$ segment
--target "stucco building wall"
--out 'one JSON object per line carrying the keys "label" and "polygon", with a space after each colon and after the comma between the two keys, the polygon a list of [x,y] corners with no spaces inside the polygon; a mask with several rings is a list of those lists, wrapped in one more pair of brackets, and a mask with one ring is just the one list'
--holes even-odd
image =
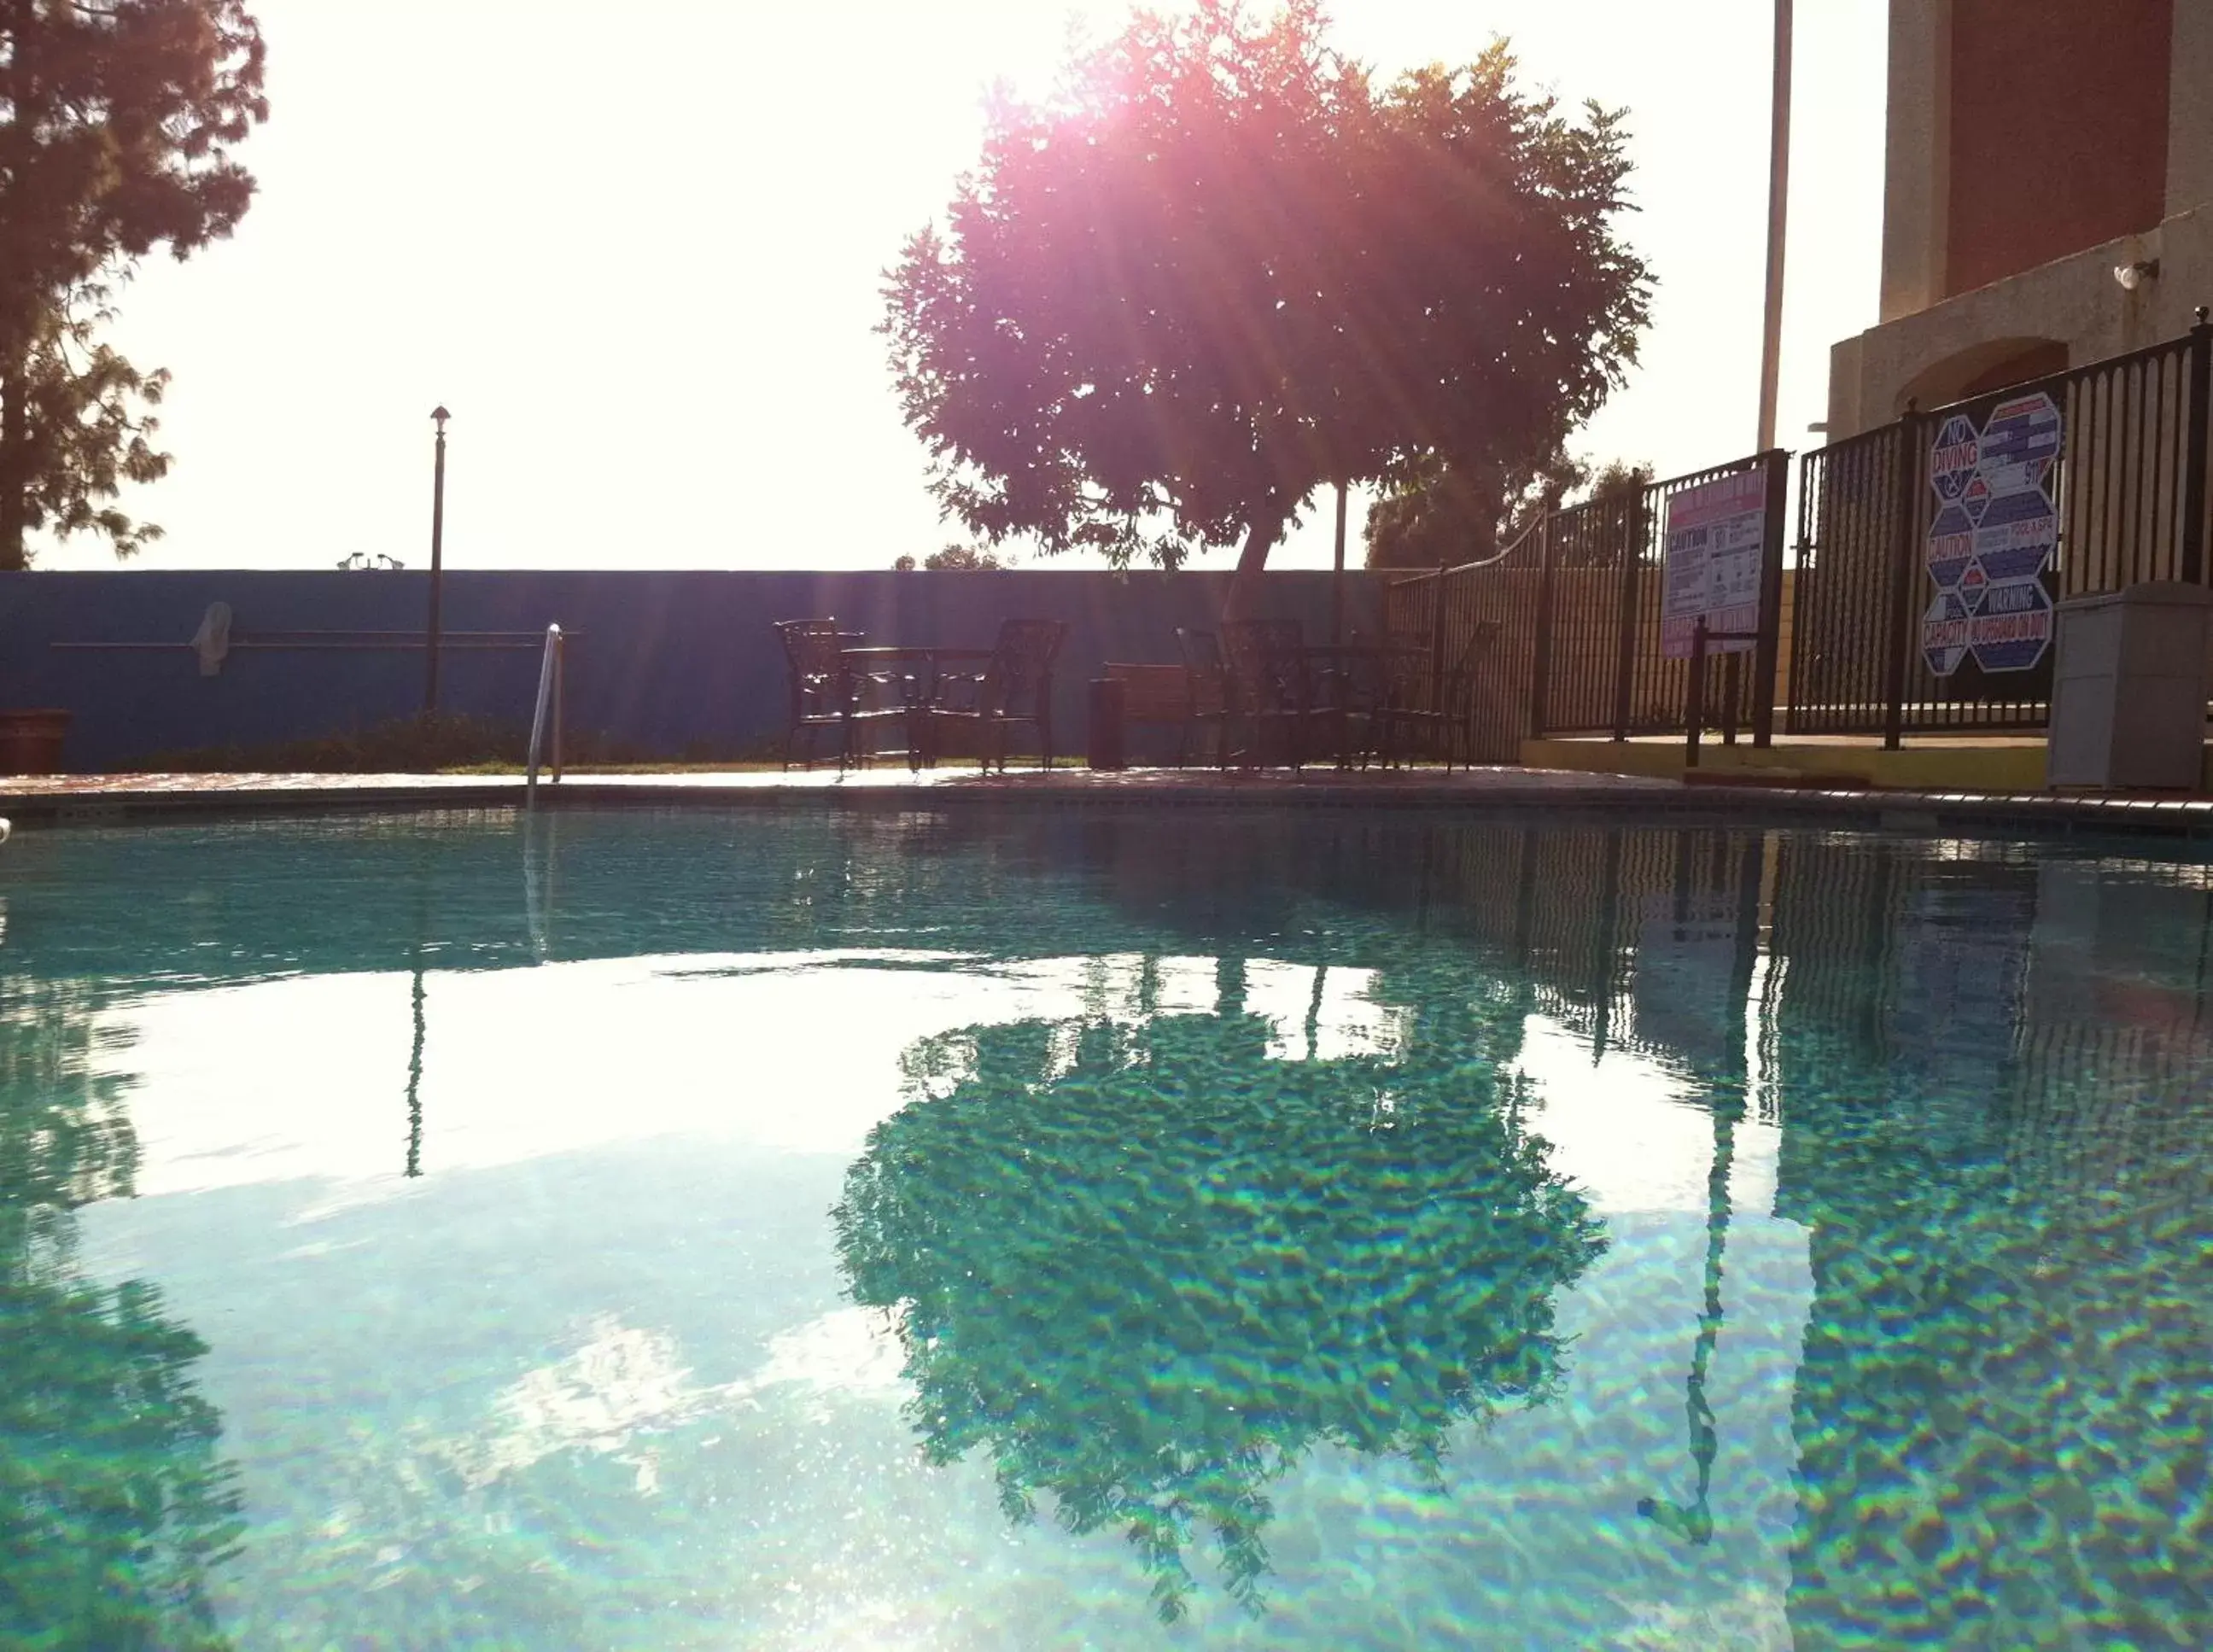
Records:
{"label": "stucco building wall", "polygon": [[[1892,421],[1913,400],[1924,407],[2149,344],[2187,329],[2196,304],[2213,302],[2213,3],[2181,0],[1892,0],[1881,324],[1832,350],[1829,423],[1832,441]],[[2115,267],[2157,260],[2159,270],[2128,291],[2114,278]]]}

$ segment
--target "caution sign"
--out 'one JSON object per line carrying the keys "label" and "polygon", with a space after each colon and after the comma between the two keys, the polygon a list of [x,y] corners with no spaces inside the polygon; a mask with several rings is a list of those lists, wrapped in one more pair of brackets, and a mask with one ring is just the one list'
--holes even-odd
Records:
{"label": "caution sign", "polygon": [[[1661,632],[1662,657],[1684,660],[1692,655],[1696,623],[1703,618],[1710,632],[1750,633],[1759,629],[1760,579],[1767,511],[1766,475],[1764,468],[1744,471],[1670,494],[1665,504]],[[1750,641],[1716,641],[1710,649],[1716,653],[1751,650]]]}
{"label": "caution sign", "polygon": [[2002,400],[1979,423],[1958,413],[1945,418],[1931,442],[1928,471],[1937,504],[1924,546],[1924,560],[1936,593],[1922,621],[1922,654],[1931,674],[1948,678],[1970,657],[1984,674],[2027,671],[2039,665],[2051,643],[2053,609],[2045,581],[2058,545],[2059,525],[2052,485],[2064,438],[2064,412],[2048,393],[2037,392]]}

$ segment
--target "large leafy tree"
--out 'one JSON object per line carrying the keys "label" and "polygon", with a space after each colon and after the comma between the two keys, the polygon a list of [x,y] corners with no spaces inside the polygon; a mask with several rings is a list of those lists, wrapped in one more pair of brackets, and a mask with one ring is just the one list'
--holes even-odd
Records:
{"label": "large leafy tree", "polygon": [[1318,0],[1294,0],[1264,19],[1234,0],[1204,0],[1177,17],[1140,11],[1114,40],[1078,56],[1051,101],[996,101],[979,170],[960,182],[944,223],[911,237],[887,280],[885,331],[906,419],[931,452],[934,491],[947,511],[989,539],[1031,533],[1051,552],[1081,547],[1174,564],[1193,549],[1241,546],[1236,607],[1308,498],[1325,483],[1383,479],[1439,459],[1471,470],[1532,468],[1619,383],[1648,314],[1649,274],[1616,234],[1628,168],[1620,115],[1593,107],[1576,119],[1518,88],[1503,43],[1465,67],[1417,70],[1386,87],[1328,47]]}
{"label": "large leafy tree", "polygon": [[142,405],[157,399],[162,375],[143,375],[93,338],[111,284],[158,247],[181,258],[232,231],[247,208],[255,186],[232,151],[265,116],[263,39],[242,0],[0,0],[0,570],[26,566],[26,536],[33,528],[102,533],[126,553],[149,533],[109,505],[122,482],[157,478],[168,462],[146,441],[153,427]]}

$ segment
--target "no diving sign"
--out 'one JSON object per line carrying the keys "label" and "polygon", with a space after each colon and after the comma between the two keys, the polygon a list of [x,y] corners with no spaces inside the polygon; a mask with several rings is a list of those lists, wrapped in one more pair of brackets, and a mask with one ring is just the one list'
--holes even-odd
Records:
{"label": "no diving sign", "polygon": [[2027,671],[2039,665],[2050,644],[2053,607],[2043,580],[2057,546],[2060,527],[2052,483],[2064,441],[2064,414],[2048,393],[2035,392],[2000,400],[1978,421],[1961,413],[1947,416],[1935,433],[1929,455],[1929,476],[1936,506],[1924,545],[1924,559],[1936,593],[1922,622],[1921,653],[1931,674],[1948,678],[1970,656],[1985,674]]}

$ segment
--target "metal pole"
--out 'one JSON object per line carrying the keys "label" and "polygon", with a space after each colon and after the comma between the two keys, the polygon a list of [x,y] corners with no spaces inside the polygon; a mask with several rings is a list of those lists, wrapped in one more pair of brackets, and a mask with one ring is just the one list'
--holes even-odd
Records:
{"label": "metal pole", "polygon": [[1773,87],[1771,113],[1769,216],[1765,285],[1765,302],[1757,451],[1763,453],[1775,448],[1784,283],[1791,104],[1793,0],[1775,0]]}
{"label": "metal pole", "polygon": [[541,661],[541,668],[526,761],[526,808],[533,806],[549,718],[555,702],[557,674],[562,643],[562,631],[558,624],[548,625]]}
{"label": "metal pole", "polygon": [[1896,428],[1899,433],[1892,475],[1894,485],[1891,582],[1884,684],[1884,749],[1901,748],[1909,654],[1912,649],[1912,623],[1919,549],[1917,540],[1920,511],[1922,422],[1913,404],[1909,401],[1907,412]]}
{"label": "metal pole", "polygon": [[1334,534],[1333,576],[1332,589],[1332,643],[1337,645],[1343,643],[1344,594],[1348,503],[1348,485],[1340,481],[1337,484]]}
{"label": "metal pole", "polygon": [[1753,666],[1753,701],[1751,709],[1753,742],[1757,748],[1771,748],[1778,674],[1783,583],[1783,548],[1786,537],[1789,470],[1787,454],[1770,451],[1761,460],[1765,472],[1766,508],[1760,577],[1759,634]]}
{"label": "metal pole", "polygon": [[427,716],[438,709],[442,625],[442,543],[447,442],[445,426],[451,415],[442,404],[432,414],[436,429],[433,515],[429,604],[426,627],[426,673],[424,711]]}
{"label": "metal pole", "polygon": [[1710,633],[1704,617],[1699,616],[1694,622],[1687,696],[1686,769],[1696,768],[1699,763],[1704,716],[1704,695]]}
{"label": "metal pole", "polygon": [[2189,417],[2186,430],[2184,522],[2181,540],[2181,580],[2193,584],[2204,582],[2208,455],[2210,414],[2213,414],[2213,315],[2203,306],[2197,308],[2190,339],[2188,363]]}
{"label": "metal pole", "polygon": [[564,696],[565,673],[565,633],[557,633],[554,637],[552,749],[552,783],[557,784],[562,780],[564,764]]}

